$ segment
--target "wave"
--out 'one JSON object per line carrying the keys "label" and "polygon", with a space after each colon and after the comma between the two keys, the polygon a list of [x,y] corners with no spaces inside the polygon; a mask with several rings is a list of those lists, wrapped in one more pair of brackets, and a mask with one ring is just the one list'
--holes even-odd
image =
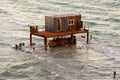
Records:
{"label": "wave", "polygon": [[1,74],[2,78],[4,75],[4,77],[15,78],[24,78],[28,77],[26,74],[22,73],[17,73],[16,75],[16,72],[10,71],[6,71]]}
{"label": "wave", "polygon": [[91,25],[94,26],[92,25],[96,26],[94,25],[99,25],[99,24],[95,22],[91,22],[85,21],[87,24],[91,26]]}
{"label": "wave", "polygon": [[115,26],[111,29],[116,30],[120,30],[120,27],[119,26]]}
{"label": "wave", "polygon": [[37,65],[37,63],[24,63],[22,64],[16,65],[11,67],[11,69],[17,69],[15,70],[20,69],[26,69],[32,66]]}
{"label": "wave", "polygon": [[120,6],[120,2],[116,0],[116,1],[109,2],[109,1],[103,3],[102,5],[104,5],[110,7],[119,8]]}
{"label": "wave", "polygon": [[20,20],[15,19],[9,16],[12,16],[10,15],[4,16],[7,14],[4,14],[2,15],[0,20],[3,20],[7,22],[14,23],[18,25],[26,26],[30,24],[32,23]]}
{"label": "wave", "polygon": [[120,22],[120,19],[114,18],[110,18],[108,19],[103,20],[105,21],[116,22]]}
{"label": "wave", "polygon": [[25,22],[18,20],[13,19],[9,19],[7,20],[11,23],[14,23],[19,25],[26,26],[30,24],[30,23],[23,21]]}
{"label": "wave", "polygon": [[[109,57],[117,61],[120,61],[119,58],[120,58],[120,50],[119,50],[119,47],[115,47],[111,45],[106,45],[106,43],[103,43],[101,42],[100,43],[98,42],[99,43],[89,44],[89,46],[88,47],[96,51],[102,53]],[[101,44],[102,43],[102,44]],[[109,44],[109,43],[108,43]]]}
{"label": "wave", "polygon": [[51,3],[55,5],[70,5],[68,4],[70,3],[66,2],[61,1],[63,2],[59,1],[48,1],[48,3]]}

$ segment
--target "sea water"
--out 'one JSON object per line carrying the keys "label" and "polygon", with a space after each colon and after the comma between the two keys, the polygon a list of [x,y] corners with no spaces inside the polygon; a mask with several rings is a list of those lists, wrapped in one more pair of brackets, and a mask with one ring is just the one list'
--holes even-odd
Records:
{"label": "sea water", "polygon": [[[0,3],[0,80],[113,80],[113,71],[117,71],[116,80],[120,80],[120,1],[118,0],[91,0],[93,1],[87,0],[58,0],[60,1],[54,0],[1,0]],[[46,15],[58,15],[60,14],[81,14],[82,16],[82,20],[84,21],[84,25],[90,30],[90,35],[92,35],[92,39],[90,40],[90,44],[85,44],[85,39],[81,38],[81,35],[77,35],[77,45],[75,46],[68,46],[50,49],[50,47],[47,52],[44,49],[43,39],[39,37],[34,36],[32,41],[36,43],[36,45],[31,47],[29,45],[29,26],[32,25],[38,25],[39,27],[39,31],[44,30],[44,19]],[[17,44],[25,42],[25,46],[23,46],[21,50],[16,50],[13,48],[15,44]],[[33,51],[34,46],[35,47],[35,51],[33,53]]]}

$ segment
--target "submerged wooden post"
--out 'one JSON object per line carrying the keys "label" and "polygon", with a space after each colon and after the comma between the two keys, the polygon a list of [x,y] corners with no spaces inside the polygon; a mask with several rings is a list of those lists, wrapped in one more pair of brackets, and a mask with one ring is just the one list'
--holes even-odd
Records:
{"label": "submerged wooden post", "polygon": [[92,35],[90,35],[90,42],[91,44],[92,36]]}
{"label": "submerged wooden post", "polygon": [[89,43],[89,29],[87,32],[87,43]]}
{"label": "submerged wooden post", "polygon": [[30,33],[30,46],[32,46],[32,33]]}
{"label": "submerged wooden post", "polygon": [[16,51],[18,49],[18,45],[16,43],[15,47]]}
{"label": "submerged wooden post", "polygon": [[47,37],[44,37],[44,38],[45,50],[47,50]]}
{"label": "submerged wooden post", "polygon": [[33,48],[33,52],[35,52],[35,48]]}

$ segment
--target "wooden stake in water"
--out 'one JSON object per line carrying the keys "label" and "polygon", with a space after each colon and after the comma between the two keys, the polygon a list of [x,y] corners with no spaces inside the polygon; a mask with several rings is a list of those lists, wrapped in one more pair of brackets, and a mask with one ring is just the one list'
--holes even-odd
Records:
{"label": "wooden stake in water", "polygon": [[22,43],[22,46],[25,46],[25,43]]}
{"label": "wooden stake in water", "polygon": [[19,43],[19,48],[21,51],[22,47],[22,43]]}
{"label": "wooden stake in water", "polygon": [[16,43],[15,47],[16,51],[18,49],[18,45]]}
{"label": "wooden stake in water", "polygon": [[116,72],[114,70],[113,72],[113,79],[115,80],[116,76]]}

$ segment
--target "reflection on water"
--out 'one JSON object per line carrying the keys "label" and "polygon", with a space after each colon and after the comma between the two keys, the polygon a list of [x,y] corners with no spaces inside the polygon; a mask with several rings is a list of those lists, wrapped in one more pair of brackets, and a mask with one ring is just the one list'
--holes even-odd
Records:
{"label": "reflection on water", "polygon": [[[70,59],[74,58],[74,57],[76,54],[76,47],[74,46],[68,46],[66,47],[62,47],[54,48],[50,48],[47,52],[48,55],[54,58],[61,58],[66,59]],[[63,52],[63,50],[64,50],[64,51]]]}

